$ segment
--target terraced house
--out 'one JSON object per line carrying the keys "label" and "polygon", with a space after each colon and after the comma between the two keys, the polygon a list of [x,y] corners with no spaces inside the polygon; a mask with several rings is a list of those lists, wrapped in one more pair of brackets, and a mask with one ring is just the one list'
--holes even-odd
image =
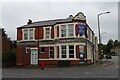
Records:
{"label": "terraced house", "polygon": [[46,67],[47,66],[57,65],[63,61],[68,61],[70,65],[77,65],[82,64],[80,65],[86,64],[90,64],[94,63],[98,59],[97,40],[94,33],[86,22],[86,16],[81,12],[78,13],[78,14],[74,16],[70,15],[68,18],[64,19],[59,19],[43,21],[33,22],[30,19],[27,25],[24,25],[17,28],[17,65],[21,65],[20,64],[24,66],[32,65],[36,65],[41,66],[41,62],[44,61]]}

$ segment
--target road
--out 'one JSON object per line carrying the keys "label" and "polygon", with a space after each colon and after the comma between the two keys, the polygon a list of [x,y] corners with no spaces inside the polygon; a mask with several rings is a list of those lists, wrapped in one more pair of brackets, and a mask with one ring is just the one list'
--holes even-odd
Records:
{"label": "road", "polygon": [[3,78],[118,78],[118,58],[115,57],[114,56],[112,60],[109,60],[105,62],[102,63],[104,64],[97,64],[86,66],[80,66],[64,67],[58,67],[50,68],[46,68],[43,70],[42,70],[39,68],[7,68],[3,69],[3,73],[2,74]]}

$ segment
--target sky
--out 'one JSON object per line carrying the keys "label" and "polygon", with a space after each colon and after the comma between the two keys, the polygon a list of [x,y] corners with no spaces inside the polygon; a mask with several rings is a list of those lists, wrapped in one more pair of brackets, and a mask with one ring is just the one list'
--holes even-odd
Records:
{"label": "sky", "polygon": [[0,18],[0,27],[5,28],[5,29],[7,33],[10,37],[12,40],[16,40],[16,35],[17,33],[16,28],[27,24],[28,19],[30,19],[34,22],[37,21],[41,21],[55,19],[62,19],[66,18],[70,15],[76,16],[75,15],[79,12],[83,12],[86,17],[88,25],[89,25],[94,32],[96,36],[98,36],[97,19],[97,15],[101,13],[109,11],[111,13],[107,14],[104,14],[100,16],[100,20],[101,34],[102,43],[105,44],[107,43],[109,39],[114,39],[112,40],[118,39],[118,4],[117,0],[116,2],[110,1],[112,2],[97,2],[97,0],[95,1],[87,2],[89,1],[84,2],[80,2],[77,0],[74,1],[74,2],[70,0],[71,1],[65,1],[61,0],[61,2],[53,1],[55,0],[49,1],[43,1],[37,2],[36,0],[34,1],[32,0],[25,2],[13,1],[9,2],[6,0],[5,1],[0,3],[0,8],[1,12],[0,15],[2,18],[2,19]]}

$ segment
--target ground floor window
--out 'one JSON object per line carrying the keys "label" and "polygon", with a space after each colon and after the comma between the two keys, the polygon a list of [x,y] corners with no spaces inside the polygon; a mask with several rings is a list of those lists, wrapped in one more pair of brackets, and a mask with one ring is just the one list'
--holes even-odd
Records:
{"label": "ground floor window", "polygon": [[66,58],[67,57],[66,54],[66,45],[62,45],[64,46],[61,46],[62,58]]}
{"label": "ground floor window", "polygon": [[41,53],[43,53],[45,52],[45,47],[41,47],[41,51],[40,49]]}
{"label": "ground floor window", "polygon": [[49,47],[49,58],[53,58],[53,47]]}
{"label": "ground floor window", "polygon": [[74,45],[70,45],[69,48],[69,58],[74,58]]}

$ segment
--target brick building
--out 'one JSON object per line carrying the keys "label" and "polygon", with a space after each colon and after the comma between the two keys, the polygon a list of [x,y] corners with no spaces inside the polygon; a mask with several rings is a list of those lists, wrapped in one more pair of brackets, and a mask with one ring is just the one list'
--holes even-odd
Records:
{"label": "brick building", "polygon": [[70,65],[86,64],[90,64],[94,63],[97,57],[96,58],[96,53],[97,51],[95,50],[97,45],[96,45],[97,43],[95,39],[95,35],[94,33],[86,22],[86,16],[81,12],[78,13],[78,14],[73,17],[71,14],[68,18],[64,19],[49,20],[45,21],[32,22],[32,20],[29,20],[28,24],[17,28],[17,64],[21,64],[25,66],[32,65],[41,65],[41,62],[44,61],[45,65],[45,66],[50,65],[58,65],[60,61],[69,61]]}

